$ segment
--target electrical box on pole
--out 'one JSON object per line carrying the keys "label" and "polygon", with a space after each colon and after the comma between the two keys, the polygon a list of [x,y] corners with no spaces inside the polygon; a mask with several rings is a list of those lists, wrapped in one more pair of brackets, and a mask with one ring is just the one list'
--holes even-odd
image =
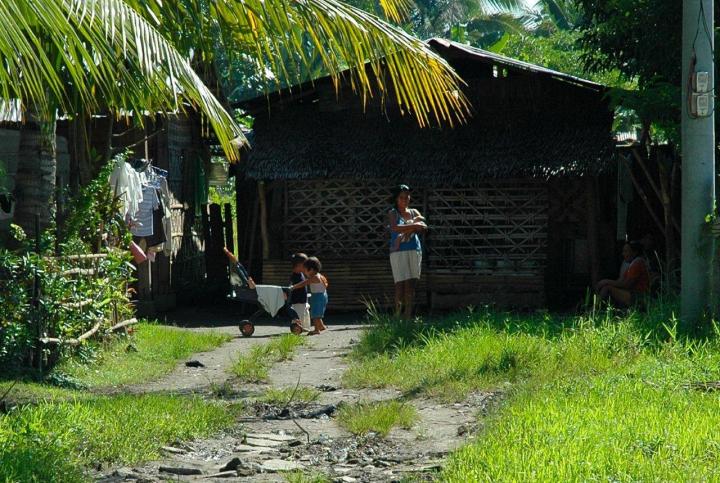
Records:
{"label": "electrical box on pole", "polygon": [[681,301],[681,323],[685,331],[693,331],[710,308],[714,253],[713,241],[705,224],[706,217],[714,208],[715,192],[714,69],[714,20],[713,0],[683,0],[682,73],[682,188],[681,279],[682,286]]}

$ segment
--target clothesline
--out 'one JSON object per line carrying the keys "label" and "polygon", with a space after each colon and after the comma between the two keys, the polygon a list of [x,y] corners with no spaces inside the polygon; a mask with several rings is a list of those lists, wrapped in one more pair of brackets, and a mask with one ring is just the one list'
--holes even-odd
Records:
{"label": "clothesline", "polygon": [[171,212],[171,199],[167,181],[167,171],[153,166],[149,161],[142,159],[133,159],[125,161],[119,161],[114,168],[109,178],[109,182],[115,194],[122,201],[120,212],[133,235],[133,241],[134,245],[131,250],[137,262],[142,262],[147,258],[152,260],[155,253],[162,251],[169,256],[171,252],[171,226],[170,222]]}

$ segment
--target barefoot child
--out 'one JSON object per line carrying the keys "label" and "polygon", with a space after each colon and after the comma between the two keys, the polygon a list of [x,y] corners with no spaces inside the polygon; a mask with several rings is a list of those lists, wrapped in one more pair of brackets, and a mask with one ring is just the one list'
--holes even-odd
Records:
{"label": "barefoot child", "polygon": [[[293,308],[297,313],[299,318],[302,322],[302,326],[303,330],[310,331],[310,316],[308,302],[308,290],[306,286],[292,290],[290,297],[290,302]],[[290,284],[297,284],[306,280],[304,264],[308,259],[307,255],[303,253],[296,253],[291,257],[292,267],[292,272],[290,278]]]}
{"label": "barefoot child", "polygon": [[310,257],[304,263],[304,267],[307,278],[305,281],[295,284],[291,286],[292,290],[309,285],[311,294],[310,301],[310,316],[315,329],[307,335],[316,335],[326,329],[323,319],[328,300],[327,289],[328,283],[327,278],[320,273],[321,267],[321,263],[317,257]]}

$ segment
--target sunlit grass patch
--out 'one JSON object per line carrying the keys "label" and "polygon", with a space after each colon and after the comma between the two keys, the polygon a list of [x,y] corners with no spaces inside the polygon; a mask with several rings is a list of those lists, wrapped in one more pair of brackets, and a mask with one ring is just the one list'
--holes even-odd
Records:
{"label": "sunlit grass patch", "polygon": [[476,481],[716,481],[720,476],[717,459],[720,454],[720,396],[654,384],[628,375],[605,374],[584,380],[576,380],[548,386],[538,393],[526,392],[512,400],[490,424],[476,442],[455,453],[451,458],[443,476],[445,481],[455,482]]}
{"label": "sunlit grass patch", "polygon": [[90,387],[114,386],[137,383],[156,379],[172,371],[180,361],[197,352],[207,351],[217,347],[230,340],[230,335],[210,331],[206,332],[194,331],[156,324],[144,323],[136,326],[133,336],[115,338],[100,348],[96,362],[87,363],[72,359],[56,368],[56,370],[73,377]]}
{"label": "sunlit grass patch", "polygon": [[633,321],[621,320],[599,323],[585,319],[554,318],[546,315],[533,316],[487,313],[456,315],[454,323],[445,319],[425,324],[407,324],[383,323],[367,330],[353,356],[354,363],[343,376],[344,385],[352,387],[393,387],[412,395],[421,394],[450,401],[463,400],[471,391],[496,389],[506,384],[532,380],[536,385],[559,377],[570,377],[608,369],[631,362],[649,342],[636,328]]}
{"label": "sunlit grass patch", "polygon": [[83,468],[99,463],[113,463],[132,464],[159,458],[161,446],[182,440],[189,440],[209,435],[232,424],[236,420],[233,408],[206,402],[200,399],[166,395],[144,395],[138,396],[98,397],[82,401],[49,402],[20,408],[0,417],[0,479],[4,481],[52,481],[67,482],[84,481]]}
{"label": "sunlit grass patch", "polygon": [[344,404],[340,406],[337,417],[339,424],[353,434],[363,435],[372,431],[386,437],[394,426],[409,430],[417,419],[417,411],[413,405],[397,401],[381,401],[379,402],[361,402],[353,404]]}
{"label": "sunlit grass patch", "polygon": [[276,404],[280,405],[289,403],[290,401],[300,403],[308,403],[316,401],[320,395],[319,391],[311,387],[306,386],[302,386],[295,389],[294,387],[290,387],[281,389],[268,389],[262,397],[260,401],[270,404]]}
{"label": "sunlit grass patch", "polygon": [[323,474],[315,472],[311,473],[300,471],[289,472],[283,473],[283,476],[288,483],[330,483],[332,480],[327,476]]}
{"label": "sunlit grass patch", "polygon": [[7,396],[8,401],[21,402],[44,400],[79,399],[86,398],[85,389],[100,389],[155,380],[172,371],[178,363],[196,352],[211,350],[230,340],[228,335],[216,332],[200,332],[149,323],[142,323],[134,326],[133,335],[112,337],[108,341],[84,346],[77,355],[60,363],[49,374],[42,376],[31,371],[9,375],[17,380],[0,380],[0,397],[9,389]]}
{"label": "sunlit grass patch", "polygon": [[285,334],[280,337],[276,338],[265,344],[260,344],[253,346],[249,353],[241,355],[231,368],[231,372],[243,382],[261,382],[267,380],[268,372],[273,364],[287,360],[291,358],[296,348],[305,343],[305,338],[292,334]]}

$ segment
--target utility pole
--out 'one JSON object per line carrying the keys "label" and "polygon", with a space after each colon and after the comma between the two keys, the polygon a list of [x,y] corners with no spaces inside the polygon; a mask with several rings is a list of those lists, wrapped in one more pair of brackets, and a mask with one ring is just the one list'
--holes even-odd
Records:
{"label": "utility pole", "polygon": [[715,186],[714,79],[714,21],[713,0],[683,0],[682,63],[682,223],[681,246],[681,327],[687,332],[694,331],[711,304],[711,285],[713,258],[713,241],[705,227],[705,218],[714,208]]}

